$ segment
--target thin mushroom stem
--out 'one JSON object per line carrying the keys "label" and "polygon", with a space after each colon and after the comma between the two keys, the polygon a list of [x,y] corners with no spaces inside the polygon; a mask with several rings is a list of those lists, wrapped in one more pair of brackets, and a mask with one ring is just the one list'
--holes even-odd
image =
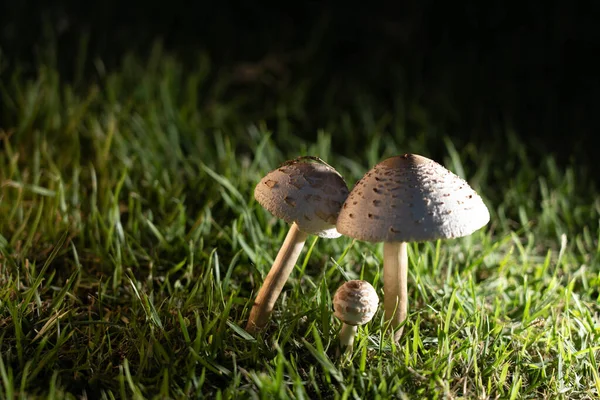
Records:
{"label": "thin mushroom stem", "polygon": [[384,242],[384,297],[385,317],[389,324],[391,330],[400,327],[394,334],[394,341],[399,341],[403,331],[402,323],[406,320],[408,304],[407,287],[408,263],[407,242]]}
{"label": "thin mushroom stem", "polygon": [[307,238],[308,234],[300,231],[297,224],[293,223],[290,228],[273,264],[260,289],[256,298],[247,323],[246,330],[251,334],[255,333],[266,326],[272,312],[275,304],[284,286],[296,263]]}
{"label": "thin mushroom stem", "polygon": [[340,342],[340,347],[342,351],[352,347],[356,333],[357,333],[358,327],[354,325],[343,323],[339,336]]}

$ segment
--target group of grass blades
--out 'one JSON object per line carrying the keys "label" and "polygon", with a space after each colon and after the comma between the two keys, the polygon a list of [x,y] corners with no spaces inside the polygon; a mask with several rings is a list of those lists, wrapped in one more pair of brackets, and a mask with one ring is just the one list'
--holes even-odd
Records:
{"label": "group of grass blades", "polygon": [[[3,104],[0,131],[0,397],[97,398],[289,398],[574,398],[597,398],[600,394],[600,305],[599,197],[593,181],[583,167],[558,165],[551,155],[532,163],[528,149],[510,132],[501,152],[475,144],[446,140],[440,163],[468,181],[484,198],[491,215],[489,226],[463,239],[408,245],[410,267],[408,280],[409,318],[399,345],[388,339],[382,311],[355,335],[353,356],[337,361],[334,347],[341,324],[332,316],[332,293],[346,280],[365,279],[382,293],[382,247],[342,237],[333,241],[310,238],[274,310],[269,334],[254,339],[238,324],[247,319],[255,289],[262,282],[287,231],[286,225],[263,211],[251,195],[255,185],[273,166],[302,154],[318,155],[334,165],[351,185],[381,158],[404,153],[430,154],[428,130],[404,132],[388,111],[375,108],[330,109],[331,122],[309,143],[293,134],[295,119],[268,121],[244,114],[251,90],[235,86],[224,71],[207,77],[207,57],[189,70],[158,48],[147,61],[127,56],[120,67],[106,72],[97,60],[97,82],[73,85],[64,81],[51,63],[40,66],[35,76],[1,72],[0,100]],[[309,82],[291,82],[278,99],[278,115],[301,115],[304,104],[297,96]],[[365,147],[360,136],[372,138]],[[343,145],[331,143],[344,136]]]}

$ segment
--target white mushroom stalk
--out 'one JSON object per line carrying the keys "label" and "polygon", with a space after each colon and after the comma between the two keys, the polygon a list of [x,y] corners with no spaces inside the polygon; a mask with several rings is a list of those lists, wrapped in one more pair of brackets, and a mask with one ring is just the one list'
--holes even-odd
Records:
{"label": "white mushroom stalk", "polygon": [[378,307],[379,299],[375,290],[371,284],[363,280],[351,280],[339,287],[334,296],[333,302],[335,315],[343,324],[341,329],[339,338],[340,342],[340,348],[344,350],[351,350],[353,345],[355,336],[358,329],[357,326],[368,323],[374,316]]}
{"label": "white mushroom stalk", "polygon": [[336,226],[340,233],[360,240],[372,242],[384,242],[384,302],[386,319],[390,322],[391,329],[395,329],[394,340],[399,341],[408,310],[407,281],[408,262],[407,243],[459,237],[468,235],[484,226],[489,220],[489,212],[481,198],[464,180],[430,159],[415,154],[407,154],[387,159],[373,167],[356,185],[349,195],[340,212]]}
{"label": "white mushroom stalk", "polygon": [[290,228],[273,264],[266,277],[256,298],[250,314],[246,329],[249,332],[253,333],[265,326],[269,319],[275,304],[300,255],[308,235],[307,233],[300,231],[297,224],[293,223]]}
{"label": "white mushroom stalk", "polygon": [[408,306],[408,292],[407,288],[408,270],[407,242],[384,242],[383,249],[384,256],[383,260],[384,268],[383,274],[384,284],[384,308],[386,321],[393,327],[401,327],[396,331],[397,341],[402,333],[403,327],[401,326],[407,318]]}
{"label": "white mushroom stalk", "polygon": [[277,217],[292,225],[265,280],[258,293],[248,319],[246,330],[252,334],[264,328],[269,320],[275,304],[298,259],[308,235],[312,234],[326,238],[335,238],[340,236],[335,227],[339,211],[348,194],[348,189],[341,175],[330,166],[316,157],[302,157],[285,163],[277,169],[267,174],[257,185],[254,192],[255,199],[267,210]]}

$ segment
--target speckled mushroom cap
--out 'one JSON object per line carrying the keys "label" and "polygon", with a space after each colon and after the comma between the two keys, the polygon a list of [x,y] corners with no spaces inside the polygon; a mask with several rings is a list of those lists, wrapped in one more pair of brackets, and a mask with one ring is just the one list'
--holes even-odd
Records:
{"label": "speckled mushroom cap", "polygon": [[479,195],[462,179],[434,161],[419,155],[407,154],[387,159],[373,167],[356,185],[349,195],[340,212],[337,223],[337,229],[340,233],[360,240],[374,242],[401,242],[424,241],[465,236],[484,226],[489,220],[489,212]]}
{"label": "speckled mushroom cap", "polygon": [[343,322],[349,325],[361,325],[370,321],[376,312],[378,307],[379,299],[375,290],[371,284],[362,280],[351,280],[339,287],[334,296],[333,302],[335,314],[334,315]]}
{"label": "speckled mushroom cap", "polygon": [[342,205],[348,195],[348,188],[342,177],[335,169],[316,157],[302,157],[285,163],[277,169],[270,172],[259,182],[254,191],[255,198],[263,207],[277,217],[282,219],[289,223],[296,222],[300,231],[326,238],[335,238],[341,236],[335,228],[336,220]]}

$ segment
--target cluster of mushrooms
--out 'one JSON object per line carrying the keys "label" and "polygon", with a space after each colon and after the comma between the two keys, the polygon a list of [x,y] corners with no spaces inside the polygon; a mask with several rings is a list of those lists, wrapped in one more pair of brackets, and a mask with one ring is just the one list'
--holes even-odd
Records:
{"label": "cluster of mushrooms", "polygon": [[[268,173],[256,186],[254,194],[257,201],[269,212],[291,224],[288,234],[256,298],[245,329],[254,335],[267,325],[277,299],[297,260],[309,234],[327,238],[336,238],[343,235],[362,241],[383,243],[383,284],[385,318],[393,332],[395,342],[399,341],[407,315],[407,280],[408,262],[407,243],[462,237],[470,234],[487,224],[490,218],[488,210],[481,198],[464,180],[434,161],[416,154],[406,154],[389,158],[376,165],[359,180],[350,193],[342,176],[332,167],[316,157],[302,157],[285,163],[275,170]],[[340,338],[341,346],[351,346],[357,325],[368,322],[375,313],[379,302],[376,292],[367,281],[349,281],[338,289],[334,297],[335,314],[343,323]]]}

